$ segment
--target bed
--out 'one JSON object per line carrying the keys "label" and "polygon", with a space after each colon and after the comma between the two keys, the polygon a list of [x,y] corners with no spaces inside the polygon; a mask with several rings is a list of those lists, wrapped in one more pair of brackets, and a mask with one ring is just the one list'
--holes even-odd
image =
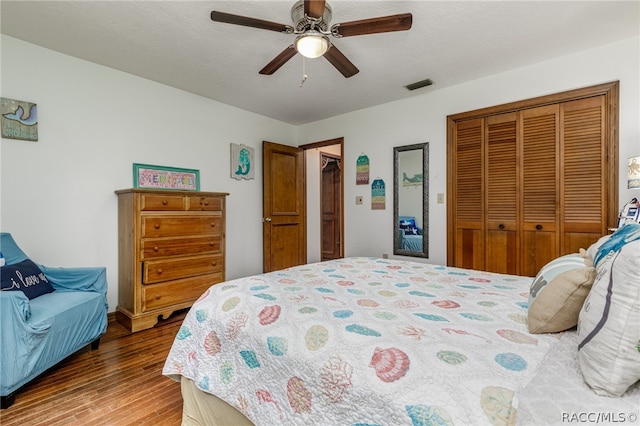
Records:
{"label": "bed", "polygon": [[184,425],[305,425],[558,424],[573,420],[582,412],[616,413],[636,425],[640,398],[640,387],[632,385],[621,398],[598,396],[585,384],[577,364],[576,343],[579,333],[574,329],[561,333],[530,334],[526,324],[532,278],[490,273],[407,261],[357,257],[306,265],[221,283],[208,289],[193,306],[178,333],[165,363],[163,374],[182,383]]}

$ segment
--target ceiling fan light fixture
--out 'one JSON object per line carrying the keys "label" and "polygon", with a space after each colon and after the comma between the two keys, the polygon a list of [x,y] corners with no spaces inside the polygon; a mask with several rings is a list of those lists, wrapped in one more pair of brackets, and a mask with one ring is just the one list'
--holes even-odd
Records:
{"label": "ceiling fan light fixture", "polygon": [[301,55],[307,58],[316,58],[324,55],[330,47],[330,43],[328,37],[314,30],[309,30],[297,38],[295,42],[295,48]]}

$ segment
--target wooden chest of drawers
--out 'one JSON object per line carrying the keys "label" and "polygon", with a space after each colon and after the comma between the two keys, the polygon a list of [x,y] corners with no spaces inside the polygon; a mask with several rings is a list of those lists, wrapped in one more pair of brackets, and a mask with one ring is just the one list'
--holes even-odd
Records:
{"label": "wooden chest of drawers", "polygon": [[116,318],[133,332],[153,327],[160,318],[167,319],[174,311],[189,307],[210,286],[225,280],[225,207],[226,193],[133,189],[117,190],[119,223],[119,288]]}

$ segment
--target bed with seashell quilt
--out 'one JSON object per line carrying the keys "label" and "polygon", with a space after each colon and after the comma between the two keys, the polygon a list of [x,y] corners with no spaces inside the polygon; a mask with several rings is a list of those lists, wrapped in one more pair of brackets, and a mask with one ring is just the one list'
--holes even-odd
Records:
{"label": "bed with seashell quilt", "polygon": [[163,374],[182,383],[184,425],[383,425],[560,424],[571,420],[572,413],[598,411],[632,413],[640,399],[638,385],[618,399],[596,395],[584,381],[577,365],[575,328],[562,333],[530,334],[527,319],[533,278],[484,272],[401,260],[355,257],[299,266],[274,272],[229,281],[210,287],[192,307],[178,333],[165,363]]}

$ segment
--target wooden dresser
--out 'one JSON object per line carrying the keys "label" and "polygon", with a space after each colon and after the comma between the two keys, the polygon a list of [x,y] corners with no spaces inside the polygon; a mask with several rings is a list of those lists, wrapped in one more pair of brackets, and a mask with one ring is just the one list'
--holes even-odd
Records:
{"label": "wooden dresser", "polygon": [[159,320],[168,318],[174,311],[189,307],[208,287],[225,280],[225,207],[226,193],[137,189],[116,190],[118,197],[119,239],[119,275],[118,304],[115,318],[133,332],[153,327]]}

